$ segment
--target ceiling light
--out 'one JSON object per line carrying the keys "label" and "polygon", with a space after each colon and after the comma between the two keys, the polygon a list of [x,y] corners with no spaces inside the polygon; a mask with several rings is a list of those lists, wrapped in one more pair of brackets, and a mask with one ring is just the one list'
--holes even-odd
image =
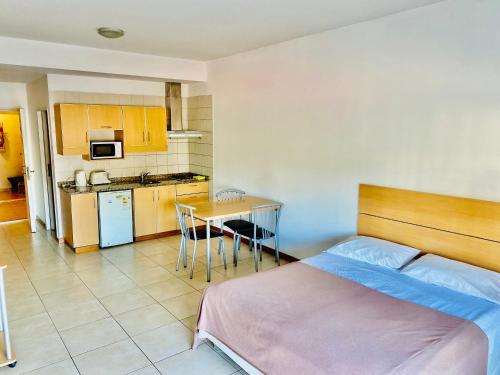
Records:
{"label": "ceiling light", "polygon": [[119,38],[123,36],[125,32],[122,29],[105,27],[101,27],[97,29],[98,34],[106,38],[114,39]]}

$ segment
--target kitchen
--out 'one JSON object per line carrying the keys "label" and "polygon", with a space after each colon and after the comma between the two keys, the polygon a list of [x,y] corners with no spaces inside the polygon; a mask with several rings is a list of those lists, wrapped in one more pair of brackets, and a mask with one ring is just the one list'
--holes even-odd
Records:
{"label": "kitchen", "polygon": [[[67,90],[68,83],[58,77],[53,87],[64,86],[64,90],[49,90],[57,153],[54,157],[56,183],[59,187],[56,198],[60,211],[57,235],[60,242],[65,242],[78,253],[95,250],[104,247],[160,237],[178,232],[174,201],[197,203],[207,201],[211,190],[212,162],[212,101],[210,95],[181,96],[181,84],[140,82],[139,85],[154,85],[154,93],[158,94],[160,85],[166,95],[143,96],[118,94],[84,93]],[[92,77],[90,86],[95,86],[112,83],[116,85],[120,80]],[[105,202],[120,202],[115,210],[104,210]],[[71,77],[68,80],[82,80],[86,79]],[[108,153],[110,148],[115,148],[116,152]],[[187,85],[182,85],[185,92]]]}

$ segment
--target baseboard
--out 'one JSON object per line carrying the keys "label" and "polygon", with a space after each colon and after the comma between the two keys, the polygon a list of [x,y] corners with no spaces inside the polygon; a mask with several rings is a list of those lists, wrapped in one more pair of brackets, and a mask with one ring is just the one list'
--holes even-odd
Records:
{"label": "baseboard", "polygon": [[142,236],[134,237],[134,242],[138,242],[143,241],[167,237],[178,235],[182,232],[181,231],[176,229],[176,230],[169,231],[147,235]]}

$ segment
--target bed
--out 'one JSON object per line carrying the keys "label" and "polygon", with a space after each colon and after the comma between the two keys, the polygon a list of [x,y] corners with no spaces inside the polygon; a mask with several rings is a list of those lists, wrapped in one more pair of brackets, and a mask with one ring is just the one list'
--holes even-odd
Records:
{"label": "bed", "polygon": [[[194,347],[203,339],[210,340],[250,374],[500,374],[500,304],[413,279],[396,270],[386,268],[328,253],[323,254],[269,271],[211,286],[205,291],[200,308]],[[366,185],[360,185],[359,198],[358,234],[381,238],[494,271],[500,272],[500,203],[489,202]]]}

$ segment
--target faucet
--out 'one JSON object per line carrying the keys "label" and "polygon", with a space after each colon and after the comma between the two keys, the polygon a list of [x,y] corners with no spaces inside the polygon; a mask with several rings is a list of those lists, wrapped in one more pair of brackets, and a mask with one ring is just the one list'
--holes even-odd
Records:
{"label": "faucet", "polygon": [[141,184],[144,184],[145,183],[145,179],[149,174],[149,172],[143,172],[145,173],[141,173],[140,178]]}

